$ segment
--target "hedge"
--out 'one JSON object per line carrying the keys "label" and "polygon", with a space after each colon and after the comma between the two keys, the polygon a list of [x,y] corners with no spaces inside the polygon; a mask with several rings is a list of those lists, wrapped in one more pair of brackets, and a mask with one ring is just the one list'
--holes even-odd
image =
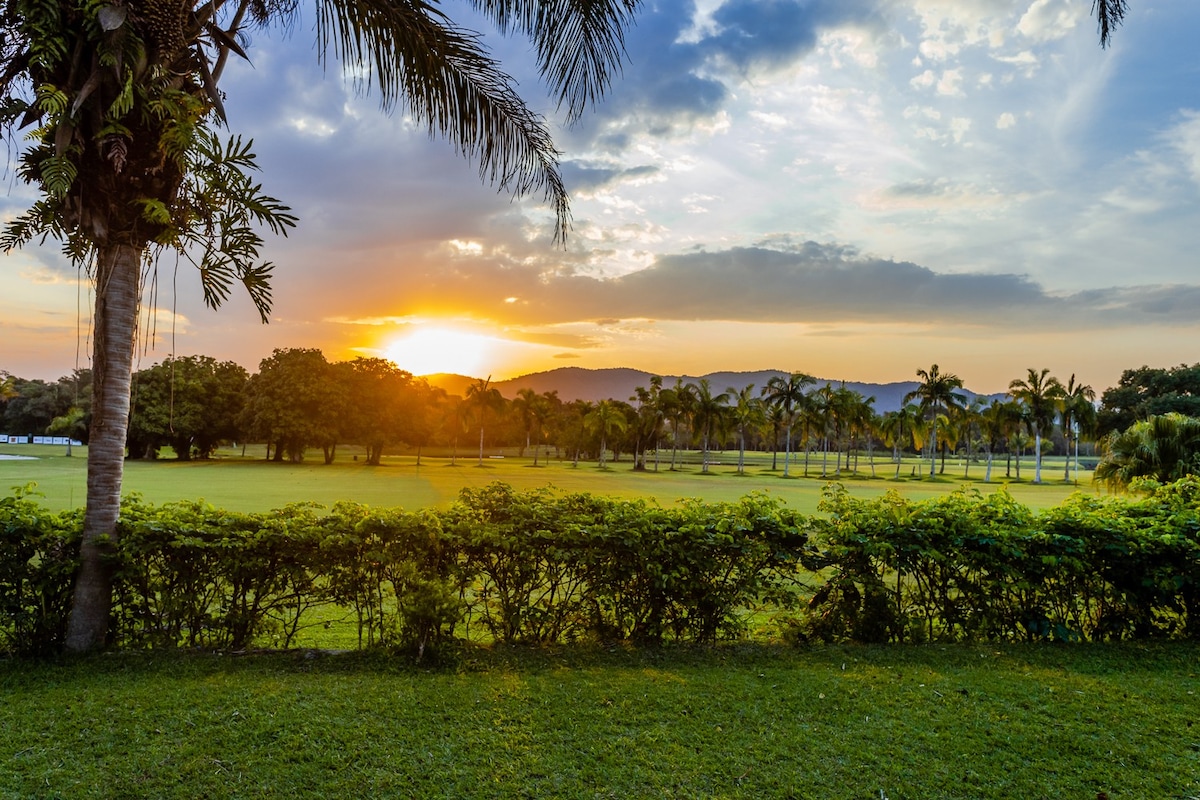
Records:
{"label": "hedge", "polygon": [[[538,490],[519,492],[502,483],[465,491],[450,509],[409,511],[340,503],[329,509],[301,503],[263,514],[232,513],[198,501],[151,506],[132,496],[123,505],[114,557],[114,607],[109,642],[123,648],[179,647],[229,649],[294,646],[304,628],[336,608],[356,620],[359,647],[426,648],[454,639],[511,643],[713,641],[759,635],[831,641],[1100,640],[1200,636],[1200,481],[1190,478],[1166,486],[1147,484],[1137,498],[1076,495],[1059,507],[1036,515],[1002,491],[985,496],[967,487],[933,500],[911,501],[892,491],[878,499],[857,500],[836,484],[827,487],[817,516],[801,515],[761,492],[734,503],[683,502],[669,509],[642,501]],[[49,513],[26,488],[0,501],[0,651],[16,655],[53,654],[62,641],[81,526],[80,512]]]}

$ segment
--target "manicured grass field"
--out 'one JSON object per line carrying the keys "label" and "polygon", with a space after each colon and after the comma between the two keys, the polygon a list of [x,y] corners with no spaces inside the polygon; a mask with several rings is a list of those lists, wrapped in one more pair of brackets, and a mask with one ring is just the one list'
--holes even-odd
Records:
{"label": "manicured grass field", "polygon": [[[0,798],[268,798],[383,797],[458,798],[1087,798],[1200,798],[1199,644],[988,645],[791,648],[765,641],[708,648],[610,649],[587,646],[539,650],[466,646],[414,665],[410,656],[370,652],[307,651],[248,655],[128,651],[52,662],[0,661]],[[562,461],[534,469],[529,459],[450,460],[396,458],[375,469],[346,457],[337,463],[270,464],[230,453],[213,462],[130,462],[125,485],[155,503],[199,496],[226,508],[261,511],[299,500],[330,504],[343,498],[381,506],[445,506],[462,488],[503,480],[523,490],[540,486],[670,502],[686,495],[724,501],[764,488],[800,510],[813,511],[825,480],[783,479],[760,460],[746,478],[732,474],[728,453],[707,477],[694,465],[681,472],[633,473],[626,461],[606,470]],[[69,459],[58,448],[0,448],[40,457],[29,461],[0,460],[0,487],[36,482],[53,509],[82,504],[86,462],[80,449]],[[865,496],[896,488],[912,497],[931,496],[962,485],[960,464],[940,480],[888,480],[895,468],[880,459],[877,481],[843,476],[851,492]],[[1061,483],[1061,462],[1047,468],[1047,485],[1009,484],[1014,497],[1036,508],[1059,504],[1075,487]],[[318,647],[355,646],[337,625],[305,639]]]}
{"label": "manicured grass field", "polygon": [[312,798],[345,797],[482,798],[960,798],[1192,798],[1200,796],[1200,724],[1196,724],[1198,645],[837,647],[794,650],[765,645],[693,650],[469,651],[439,665],[416,666],[377,654],[232,656],[126,653],[58,663],[0,663],[0,796],[18,798]]}
{"label": "manicured grass field", "polygon": [[[718,453],[708,476],[694,462],[677,471],[669,471],[669,453],[657,472],[633,472],[629,458],[600,470],[594,462],[572,466],[571,460],[541,460],[535,468],[530,457],[486,458],[482,467],[475,456],[460,454],[454,463],[446,456],[423,456],[420,468],[412,455],[385,458],[382,465],[374,468],[353,460],[354,450],[339,450],[339,460],[326,467],[318,454],[301,464],[264,462],[262,447],[242,458],[241,451],[223,451],[218,459],[183,463],[172,460],[127,462],[124,486],[127,492],[139,492],[151,503],[203,498],[217,506],[238,511],[265,511],[295,502],[313,502],[327,506],[344,499],[379,507],[445,507],[454,501],[461,488],[503,481],[521,490],[551,486],[567,492],[585,492],[620,497],[647,497],[667,505],[687,496],[712,501],[735,500],[754,490],[766,490],[802,512],[814,513],[823,487],[830,481],[820,477],[820,457],[811,460],[809,478],[802,478],[803,464],[792,464],[790,479],[782,478],[782,468],[770,471],[770,454],[753,454],[744,477],[736,474],[737,453]],[[1079,486],[1063,482],[1061,458],[1046,463],[1041,486],[1031,484],[1033,462],[1023,465],[1021,482],[1005,481],[1002,461],[993,468],[993,482],[983,483],[984,465],[972,464],[969,481],[964,481],[962,463],[951,459],[945,474],[932,481],[911,476],[926,474],[917,460],[904,461],[900,480],[894,480],[895,466],[884,455],[877,458],[876,479],[871,479],[867,458],[860,458],[858,476],[844,471],[840,479],[855,496],[872,497],[894,488],[915,499],[942,494],[968,482],[987,493],[1006,485],[1015,499],[1037,509],[1058,505],[1074,491],[1095,492],[1090,473],[1081,473]],[[86,448],[75,448],[72,458],[66,458],[62,447],[24,445],[0,446],[0,454],[36,455],[37,460],[0,460],[0,494],[33,480],[48,506],[54,510],[82,506],[86,492]]]}

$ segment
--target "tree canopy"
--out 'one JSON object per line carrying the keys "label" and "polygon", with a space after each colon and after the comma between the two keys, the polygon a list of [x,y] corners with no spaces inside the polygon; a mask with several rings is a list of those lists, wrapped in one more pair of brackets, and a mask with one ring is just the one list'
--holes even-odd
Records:
{"label": "tree canopy", "polygon": [[[29,128],[19,155],[18,177],[38,190],[38,200],[0,232],[0,248],[9,249],[48,237],[61,241],[68,257],[95,280],[92,367],[95,374],[84,530],[67,649],[79,651],[103,645],[111,603],[111,567],[104,557],[117,533],[137,318],[144,270],[162,250],[174,251],[198,266],[205,302],[219,307],[238,282],[246,289],[265,323],[271,308],[271,264],[261,259],[264,231],[284,235],[298,220],[251,177],[256,167],[252,143],[219,131],[227,122],[220,81],[229,57],[247,58],[253,33],[273,24],[286,27],[297,19],[302,3],[291,0],[0,0],[0,127],[11,137]],[[314,0],[317,58],[340,60],[351,72],[367,75],[360,88],[373,91],[386,111],[399,107],[478,164],[482,177],[519,196],[539,191],[554,208],[557,234],[564,237],[570,213],[556,150],[545,121],[528,107],[479,36],[455,23],[438,5],[420,0]],[[623,36],[638,0],[475,0],[467,5],[506,32],[526,36],[532,41],[541,72],[568,118],[575,118],[607,87],[623,56]]]}

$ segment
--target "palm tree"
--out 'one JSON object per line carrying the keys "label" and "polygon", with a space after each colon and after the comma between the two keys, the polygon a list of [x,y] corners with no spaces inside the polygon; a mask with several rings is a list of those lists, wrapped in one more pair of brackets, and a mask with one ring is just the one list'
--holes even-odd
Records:
{"label": "palm tree", "polygon": [[769,425],[772,460],[771,472],[777,471],[778,442],[781,432],[785,426],[785,422],[790,416],[780,405],[764,404],[765,424]]}
{"label": "palm tree", "polygon": [[[199,265],[205,301],[215,308],[226,300],[234,283],[242,283],[265,322],[271,306],[271,264],[259,262],[260,226],[282,235],[297,221],[286,206],[263,192],[247,173],[256,167],[251,143],[216,133],[226,122],[220,81],[230,56],[246,57],[252,31],[296,24],[301,4],[296,0],[218,0],[126,3],[6,0],[0,7],[0,123],[9,135],[33,125],[15,174],[40,192],[32,208],[6,225],[0,244],[5,251],[48,236],[61,240],[74,263],[87,266],[95,282],[92,367],[94,372],[87,497],[80,557],[65,648],[74,652],[103,645],[111,606],[111,550],[117,531],[141,276],[163,249],[178,251]],[[369,75],[360,86],[376,91],[385,110],[398,107],[479,163],[482,174],[519,196],[541,191],[556,211],[558,237],[565,235],[569,205],[548,125],[524,101],[477,36],[455,24],[437,4],[366,0],[314,0],[317,58],[333,57]],[[606,89],[623,55],[623,33],[637,5],[636,0],[505,0],[470,4],[501,29],[531,38],[539,69],[571,120]]]}
{"label": "palm tree", "polygon": [[1041,465],[1042,461],[1041,442],[1042,430],[1051,428],[1059,399],[1063,396],[1064,388],[1057,379],[1049,375],[1048,367],[1038,371],[1028,367],[1026,379],[1015,379],[1010,383],[1009,390],[1012,396],[1025,407],[1026,414],[1025,421],[1034,437],[1035,465],[1034,484],[1041,484]]}
{"label": "palm tree", "polygon": [[677,379],[674,387],[662,390],[660,394],[660,402],[663,408],[664,415],[672,421],[672,452],[671,471],[675,471],[677,467],[677,457],[679,438],[679,431],[683,421],[691,416],[695,401],[693,384],[683,384],[682,379]]}
{"label": "palm tree", "polygon": [[658,438],[661,432],[663,413],[660,397],[662,390],[662,376],[653,376],[650,381],[650,388],[635,387],[634,395],[630,397],[630,402],[637,402],[633,422],[635,431],[634,454],[634,470],[646,470],[646,450],[652,445],[655,450],[655,471],[658,471]]}
{"label": "palm tree", "polygon": [[531,447],[532,435],[536,417],[535,410],[538,400],[538,394],[534,389],[526,387],[517,391],[517,396],[512,400],[511,407],[519,416],[525,435],[525,444],[520,450],[519,456],[523,457],[526,450]]}
{"label": "palm tree", "polygon": [[486,413],[490,410],[498,410],[504,405],[504,399],[496,388],[490,386],[490,375],[488,379],[478,379],[467,387],[465,401],[475,407],[478,418],[479,430],[479,443],[478,466],[483,466],[484,440]]}
{"label": "palm tree", "polygon": [[572,466],[577,469],[580,459],[580,454],[585,438],[588,426],[587,420],[596,405],[589,401],[577,399],[566,405],[574,422],[578,424],[578,429],[575,435],[575,452]]}
{"label": "palm tree", "polygon": [[984,483],[990,482],[992,473],[994,453],[1004,440],[1009,429],[1007,417],[1008,413],[1005,402],[1000,400],[993,400],[979,411],[978,424],[987,458]]}
{"label": "palm tree", "polygon": [[752,395],[754,384],[749,384],[739,391],[733,387],[728,388],[726,394],[731,395],[733,400],[732,419],[737,428],[739,443],[739,456],[737,474],[745,474],[744,467],[744,457],[746,445],[746,430],[761,424],[765,419],[763,406],[759,399]]}
{"label": "palm tree", "polygon": [[815,384],[817,379],[807,374],[797,372],[785,377],[776,375],[768,380],[761,393],[764,399],[769,405],[778,407],[783,410],[785,429],[785,453],[783,477],[788,477],[791,448],[791,434],[796,412],[806,401],[805,387]]}
{"label": "palm tree", "polygon": [[910,445],[919,450],[916,436],[921,419],[921,410],[919,406],[911,404],[905,404],[899,410],[885,413],[882,422],[881,431],[885,437],[885,442],[893,446],[893,457],[896,466],[895,479],[899,478],[902,452],[905,447]]}
{"label": "palm tree", "polygon": [[1097,417],[1095,405],[1095,392],[1090,385],[1078,384],[1073,373],[1064,388],[1059,407],[1061,428],[1066,441],[1067,457],[1064,468],[1064,481],[1071,481],[1072,443],[1075,442],[1074,457],[1076,476],[1078,473],[1078,440],[1080,432],[1093,430]]}
{"label": "palm tree", "polygon": [[959,427],[959,439],[966,442],[966,455],[964,467],[964,478],[969,478],[969,470],[973,455],[973,447],[974,435],[981,427],[984,402],[980,397],[975,397],[961,409],[955,421]]}
{"label": "palm tree", "polygon": [[725,412],[729,397],[727,393],[713,395],[708,379],[700,379],[699,383],[694,385],[694,397],[693,418],[696,430],[700,433],[702,444],[702,473],[707,473],[709,465],[709,443],[720,416]]}
{"label": "palm tree", "polygon": [[937,438],[939,415],[943,413],[949,414],[950,410],[961,406],[966,400],[966,396],[954,390],[963,388],[963,381],[956,374],[941,374],[938,364],[933,364],[929,370],[919,369],[915,372],[922,381],[917,388],[905,395],[903,402],[907,404],[915,399],[919,400],[922,411],[932,419],[931,436],[930,478],[934,477],[937,446]]}
{"label": "palm tree", "polygon": [[822,448],[821,478],[827,477],[827,461],[829,450],[829,441],[833,418],[835,414],[835,395],[831,384],[827,382],[825,386],[813,392],[811,396],[812,404],[812,419],[821,434]]}
{"label": "palm tree", "polygon": [[[535,432],[534,453],[534,467],[539,466],[539,455],[545,435],[546,422],[551,419],[555,411],[556,405],[560,403],[558,399],[556,389],[539,394],[535,399],[532,406],[533,426]],[[549,460],[549,453],[546,458]]]}
{"label": "palm tree", "polygon": [[599,466],[602,470],[605,466],[605,458],[608,437],[615,433],[623,433],[627,428],[627,422],[622,406],[611,400],[601,400],[584,418],[585,425],[592,433],[600,436]]}
{"label": "palm tree", "polygon": [[1126,489],[1136,478],[1148,478],[1161,482],[1170,482],[1200,471],[1200,419],[1172,412],[1139,421],[1123,432],[1111,434],[1103,440],[1104,455],[1095,472],[1095,480],[1106,484],[1111,489]]}

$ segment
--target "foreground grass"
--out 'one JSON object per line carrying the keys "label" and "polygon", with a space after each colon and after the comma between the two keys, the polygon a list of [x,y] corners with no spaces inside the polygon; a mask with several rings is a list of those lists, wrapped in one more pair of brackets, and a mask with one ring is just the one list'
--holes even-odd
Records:
{"label": "foreground grass", "polygon": [[[770,454],[753,454],[745,475],[736,475],[736,453],[719,454],[710,474],[704,476],[696,464],[671,472],[664,463],[658,472],[634,472],[628,459],[601,470],[594,464],[552,460],[533,468],[531,458],[486,459],[482,468],[474,457],[424,457],[420,467],[413,456],[388,457],[382,466],[372,468],[353,460],[353,450],[342,449],[336,462],[326,467],[318,458],[298,464],[264,463],[261,452],[242,458],[239,451],[224,451],[218,460],[190,462],[127,462],[124,485],[126,492],[139,492],[151,503],[203,498],[217,506],[236,511],[263,512],[295,502],[308,501],[327,506],[344,499],[379,507],[448,507],[464,486],[479,487],[500,480],[520,490],[546,487],[625,498],[644,497],[668,506],[683,497],[697,497],[711,502],[736,500],[753,491],[764,489],[803,513],[814,513],[826,480],[820,477],[820,459],[814,459],[808,478],[800,477],[802,466],[793,465],[793,478],[783,479],[782,470],[770,471]],[[1025,465],[1022,482],[1005,482],[1002,463],[994,471],[993,483],[983,484],[983,466],[974,464],[966,481],[961,464],[948,463],[946,474],[934,480],[910,478],[913,473],[924,475],[917,461],[905,462],[900,480],[893,480],[894,465],[881,456],[873,480],[866,459],[861,459],[857,476],[846,473],[840,478],[855,497],[871,498],[895,488],[913,500],[942,495],[967,482],[987,493],[1005,486],[1018,501],[1037,509],[1058,505],[1075,490],[1094,492],[1089,473],[1082,473],[1080,488],[1062,481],[1062,459],[1045,467],[1045,484],[1031,486],[1032,464]],[[31,481],[36,482],[47,507],[57,510],[82,506],[86,495],[86,448],[75,448],[74,457],[66,458],[61,447],[0,446],[0,453],[37,455],[37,460],[0,461],[0,495]]]}
{"label": "foreground grass", "polygon": [[1198,645],[992,646],[779,649],[763,646],[689,650],[467,651],[448,663],[419,669],[379,655],[286,654],[249,657],[123,653],[67,663],[0,663],[0,797],[358,797],[759,798],[1190,798],[1200,796],[1200,726],[1195,727]]}

